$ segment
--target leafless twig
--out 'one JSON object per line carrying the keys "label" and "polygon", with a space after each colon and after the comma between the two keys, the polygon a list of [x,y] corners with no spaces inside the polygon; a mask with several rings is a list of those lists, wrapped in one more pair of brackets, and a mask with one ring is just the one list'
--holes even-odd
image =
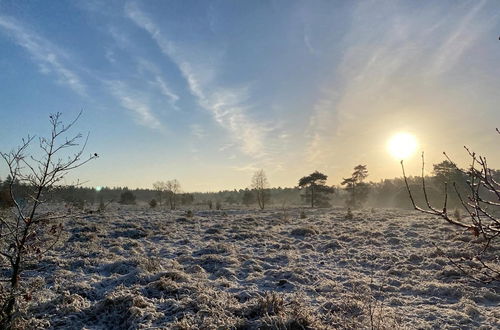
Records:
{"label": "leafless twig", "polygon": [[[500,207],[500,184],[495,180],[493,171],[489,168],[486,157],[480,156],[466,147],[464,147],[471,159],[471,164],[468,169],[462,169],[444,153],[445,156],[455,169],[467,178],[466,185],[467,183],[468,196],[464,197],[458,190],[455,182],[453,182],[454,190],[461,204],[468,216],[465,222],[459,219],[456,219],[449,215],[447,207],[448,195],[448,182],[445,183],[443,208],[439,209],[433,206],[428,197],[424,173],[425,164],[423,152],[422,154],[422,187],[427,209],[418,206],[415,201],[407,179],[403,162],[401,164],[404,180],[408,194],[414,209],[424,213],[441,217],[449,223],[466,229],[477,237],[481,236],[484,240],[484,248],[474,257],[481,265],[481,271],[488,273],[488,279],[481,279],[481,282],[486,283],[493,281],[500,281],[500,270],[497,259],[492,262],[484,262],[482,257],[491,245],[492,241],[500,237],[500,219],[498,216],[498,207]],[[461,271],[477,280],[478,277],[466,272],[463,267],[459,266],[457,262],[453,261],[453,265],[457,266]],[[497,127],[496,131],[500,134],[500,130]]]}
{"label": "leafless twig", "polygon": [[[12,327],[20,293],[21,276],[25,262],[30,258],[39,257],[52,248],[58,240],[63,230],[62,224],[58,221],[60,217],[51,213],[40,213],[39,208],[45,202],[44,194],[55,186],[71,171],[97,158],[97,154],[84,156],[84,152],[88,139],[87,135],[77,152],[64,158],[60,156],[63,150],[78,146],[83,137],[80,133],[70,138],[64,137],[81,116],[81,111],[76,118],[66,126],[61,120],[61,112],[49,116],[51,131],[49,138],[42,137],[38,139],[42,157],[28,156],[28,149],[34,138],[29,136],[23,140],[20,146],[9,152],[0,152],[0,156],[7,166],[9,177],[9,193],[14,205],[14,211],[8,216],[0,216],[0,257],[0,266],[10,268],[8,278],[2,278],[0,286],[0,329],[6,329]],[[19,194],[18,189],[22,187],[27,190],[27,194]],[[3,262],[7,259],[8,265]]]}

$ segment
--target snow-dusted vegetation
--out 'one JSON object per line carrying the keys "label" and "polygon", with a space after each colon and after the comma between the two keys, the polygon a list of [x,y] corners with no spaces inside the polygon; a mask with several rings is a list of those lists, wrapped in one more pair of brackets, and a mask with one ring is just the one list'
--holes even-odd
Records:
{"label": "snow-dusted vegetation", "polygon": [[[136,206],[110,205],[106,212],[89,214],[69,213],[62,207],[52,206],[66,214],[63,235],[57,245],[25,271],[23,280],[29,292],[24,302],[22,326],[36,328],[101,329],[169,328],[186,329],[245,329],[268,328],[274,329],[369,328],[481,328],[488,329],[500,327],[500,288],[494,283],[483,285],[465,276],[449,262],[448,257],[456,258],[469,253],[464,248],[478,238],[431,216],[411,211],[384,209],[353,211],[353,219],[346,219],[346,209],[305,209],[305,218],[299,209],[195,211],[187,217],[185,211],[168,211]],[[432,243],[440,247],[446,255],[442,254]]]}

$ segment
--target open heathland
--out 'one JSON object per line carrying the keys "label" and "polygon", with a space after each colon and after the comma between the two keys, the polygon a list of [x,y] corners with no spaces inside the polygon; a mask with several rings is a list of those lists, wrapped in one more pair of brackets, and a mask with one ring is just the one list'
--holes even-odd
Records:
{"label": "open heathland", "polygon": [[467,244],[476,244],[474,236],[433,217],[416,212],[392,209],[375,209],[352,212],[352,218],[346,218],[346,209],[291,209],[202,211],[168,211],[136,206],[111,205],[105,213],[67,213],[64,222],[64,233],[56,247],[27,269],[23,279],[31,291],[23,325],[34,328],[103,329],[168,328],[180,329],[219,328],[249,329],[396,328],[482,328],[500,328],[500,289],[497,283],[481,284],[463,275],[447,258],[467,257]]}

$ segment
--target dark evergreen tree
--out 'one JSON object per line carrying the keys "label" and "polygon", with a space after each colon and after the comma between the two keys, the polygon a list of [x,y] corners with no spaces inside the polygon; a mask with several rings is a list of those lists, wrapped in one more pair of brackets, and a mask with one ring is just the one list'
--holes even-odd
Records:
{"label": "dark evergreen tree", "polygon": [[[433,182],[435,186],[434,188],[438,191],[441,196],[444,191],[444,187],[446,183],[448,191],[454,191],[455,189],[463,196],[467,196],[468,191],[467,178],[466,171],[460,169],[454,164],[447,160],[445,160],[440,163],[433,165],[433,171],[434,175]],[[448,195],[449,200],[448,201],[450,206],[458,206],[460,202],[457,194],[453,193]],[[435,197],[439,198],[439,196]]]}
{"label": "dark evergreen tree", "polygon": [[136,197],[131,191],[127,190],[120,195],[120,198],[119,203],[122,204],[135,204],[136,202]]}
{"label": "dark evergreen tree", "polygon": [[334,188],[326,185],[327,175],[316,171],[308,176],[302,177],[299,181],[299,188],[305,190],[305,192],[302,196],[307,202],[311,204],[311,207],[317,206],[322,207],[329,207],[328,194],[332,194],[334,192]]}
{"label": "dark evergreen tree", "polygon": [[347,206],[354,208],[361,207],[366,201],[368,196],[369,190],[369,185],[363,181],[368,176],[367,165],[357,165],[354,170],[350,178],[344,178],[341,185],[345,186],[345,189],[349,192],[349,196],[346,202]]}
{"label": "dark evergreen tree", "polygon": [[255,194],[250,191],[249,189],[245,189],[243,193],[242,200],[242,204],[243,204],[248,207],[249,206],[253,204],[255,204],[256,201]]}

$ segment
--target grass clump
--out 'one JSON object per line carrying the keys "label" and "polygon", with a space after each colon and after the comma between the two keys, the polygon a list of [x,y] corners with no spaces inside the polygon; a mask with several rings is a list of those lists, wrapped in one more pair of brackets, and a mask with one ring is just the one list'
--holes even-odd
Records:
{"label": "grass clump", "polygon": [[319,232],[315,227],[311,226],[306,226],[302,227],[296,228],[292,230],[291,235],[296,236],[310,236],[318,234]]}

